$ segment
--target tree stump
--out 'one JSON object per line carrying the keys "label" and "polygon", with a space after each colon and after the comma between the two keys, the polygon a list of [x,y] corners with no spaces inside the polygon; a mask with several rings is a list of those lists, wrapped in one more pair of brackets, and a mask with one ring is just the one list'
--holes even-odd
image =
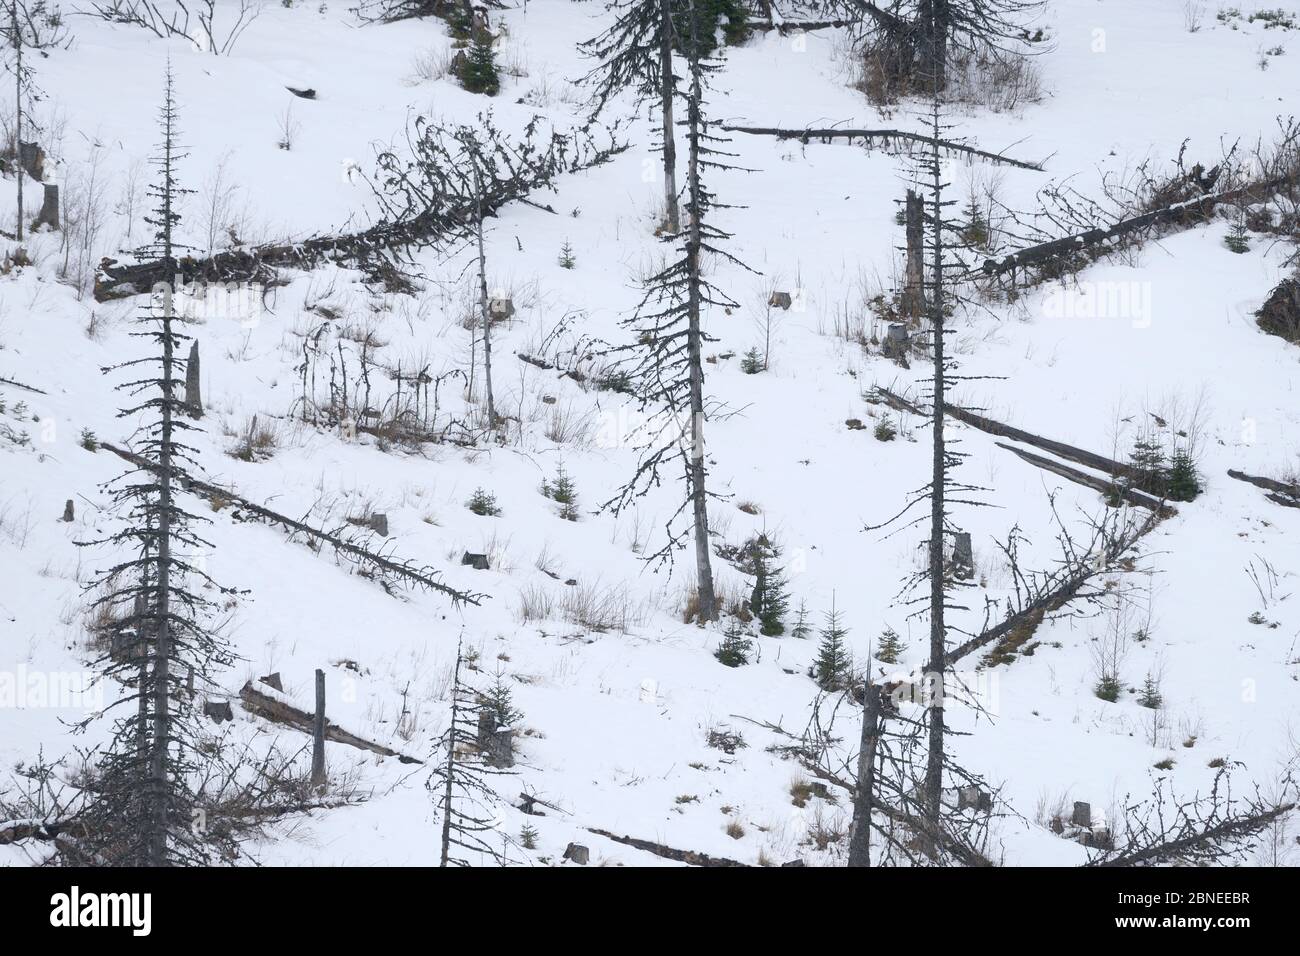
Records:
{"label": "tree stump", "polygon": [[233,720],[233,712],[232,707],[229,701],[205,701],[203,707],[203,712],[205,716],[211,719],[218,725],[225,721],[229,721]]}
{"label": "tree stump", "polygon": [[65,506],[61,520],[65,522],[70,522],[74,521],[74,503],[72,499],[66,499]]}
{"label": "tree stump", "polygon": [[384,537],[389,536],[389,529],[387,515],[383,513],[373,513],[367,516],[366,525],[369,529]]}
{"label": "tree stump", "polygon": [[892,323],[888,326],[882,346],[882,354],[899,364],[906,365],[908,352],[910,347],[910,335],[906,325],[901,323]]}
{"label": "tree stump", "polygon": [[485,762],[490,766],[500,768],[508,768],[514,765],[513,739],[514,729],[498,727],[495,715],[491,708],[485,707],[479,710],[477,728],[477,743],[484,757]]}
{"label": "tree stump", "polygon": [[259,677],[259,682],[265,684],[279,692],[283,693],[283,688],[280,672],[275,672],[265,676]]}
{"label": "tree stump", "polygon": [[57,231],[60,227],[59,204],[59,185],[52,183],[43,183],[43,199],[40,211],[32,224],[32,230],[39,230],[42,226],[46,226],[53,231]]}
{"label": "tree stump", "polygon": [[201,369],[198,343],[195,339],[191,344],[185,368],[185,402],[191,418],[200,419],[203,415],[203,407],[201,395],[200,376]]}
{"label": "tree stump", "polygon": [[39,144],[31,142],[21,142],[19,152],[19,164],[31,177],[39,182],[43,182],[45,175],[45,170],[44,166],[46,157],[43,149]]}
{"label": "tree stump", "polygon": [[1071,824],[1078,827],[1091,828],[1091,811],[1090,804],[1076,801],[1073,805],[1073,809],[1071,817]]}
{"label": "tree stump", "polygon": [[904,315],[913,322],[919,321],[925,310],[923,201],[916,192],[908,189],[905,202],[905,239],[906,243],[904,289],[901,304]]}
{"label": "tree stump", "polygon": [[970,532],[957,532],[954,537],[954,549],[952,563],[954,576],[960,579],[967,579],[973,576],[974,572],[973,551],[971,536]]}
{"label": "tree stump", "polygon": [[585,866],[589,862],[590,856],[589,848],[583,845],[571,842],[567,846],[563,855],[563,859],[570,860],[579,865]]}
{"label": "tree stump", "polygon": [[477,570],[487,570],[489,567],[489,560],[487,555],[469,552],[465,552],[462,557],[461,564],[470,566]]}

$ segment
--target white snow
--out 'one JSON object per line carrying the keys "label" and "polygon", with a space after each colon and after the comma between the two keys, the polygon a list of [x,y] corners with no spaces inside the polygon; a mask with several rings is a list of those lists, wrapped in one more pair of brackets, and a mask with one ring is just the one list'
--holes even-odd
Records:
{"label": "white snow", "polygon": [[[414,297],[376,295],[345,269],[292,274],[253,323],[216,315],[197,325],[208,413],[194,442],[208,477],[285,514],[333,528],[370,510],[387,513],[395,555],[435,567],[449,585],[489,595],[480,607],[453,608],[442,595],[385,589],[281,530],[192,504],[212,519],[203,566],[220,583],[243,590],[222,618],[240,662],[221,675],[218,695],[235,695],[246,680],[279,670],[290,698],[311,700],[315,668],[326,669],[331,720],[405,753],[427,754],[448,719],[450,671],[459,637],[478,652],[478,683],[504,672],[522,712],[518,777],[497,778],[503,833],[536,827],[537,850],[510,849],[515,861],[557,865],[569,840],[589,844],[594,864],[655,865],[668,862],[583,831],[589,826],[739,860],[842,862],[844,843],[817,851],[803,837],[816,819],[847,826],[847,800],[793,807],[788,787],[805,772],[767,747],[785,741],[751,720],[802,732],[818,689],[806,673],[817,641],[758,637],[759,660],[732,670],[712,658],[721,630],[681,623],[690,554],[672,572],[647,569],[631,545],[659,542],[677,489],[654,492],[621,518],[590,513],[630,474],[637,456],[624,439],[631,406],[515,358],[571,312],[573,334],[627,341],[618,323],[638,302],[637,279],[664,251],[652,234],[660,186],[644,114],[627,153],[538,197],[556,212],[514,203],[488,225],[490,284],[511,293],[519,312],[493,335],[497,405],[521,421],[504,447],[385,450],[295,422],[302,335],[322,322],[313,302],[342,310],[336,325],[375,333],[383,361],[440,372],[469,363],[465,259],[418,258],[427,288]],[[996,820],[994,849],[1009,864],[1078,864],[1085,851],[1044,828],[1037,809],[1069,796],[1106,815],[1164,774],[1181,794],[1206,787],[1212,758],[1243,762],[1237,784],[1269,784],[1296,755],[1300,517],[1225,472],[1277,475],[1300,466],[1299,349],[1258,331],[1251,315],[1280,277],[1288,250],[1257,238],[1245,256],[1226,250],[1219,221],[1145,246],[1130,264],[1098,264],[1079,276],[1085,290],[1131,282],[1150,313],[1100,318],[1048,285],[1015,304],[959,313],[952,338],[966,376],[956,399],[1026,429],[1106,454],[1124,454],[1150,416],[1202,409],[1204,492],[1143,542],[1142,572],[1113,577],[1151,591],[1149,640],[1132,646],[1122,669],[1126,689],[1160,672],[1168,729],[1152,747],[1149,714],[1127,690],[1116,704],[1096,699],[1091,651],[1106,616],[1062,616],[1041,627],[1037,653],[991,670],[991,714],[950,709],[959,760],[998,786],[1011,814]],[[707,393],[734,413],[707,425],[711,481],[729,499],[711,505],[716,541],[738,544],[761,529],[777,536],[791,565],[792,605],[805,600],[817,624],[834,599],[862,663],[887,624],[908,640],[900,672],[923,663],[926,626],[898,596],[918,565],[924,529],[870,533],[929,478],[928,432],[904,416],[896,442],[874,441],[870,386],[915,387],[928,369],[903,370],[833,333],[843,314],[871,323],[864,300],[892,286],[903,236],[894,218],[907,160],[841,143],[803,145],[735,134],[738,170],[711,176],[730,250],[763,275],[721,266],[714,278],[741,306],[706,317],[710,335]],[[600,4],[539,0],[492,16],[508,29],[500,59],[523,67],[491,102],[444,80],[412,80],[416,55],[451,47],[441,20],[359,27],[342,4],[269,4],[226,58],[126,26],[73,17],[74,44],[37,61],[38,115],[70,207],[95,170],[104,225],[93,258],[139,242],[164,67],[170,57],[182,113],[185,240],[207,252],[206,196],[222,163],[230,201],[247,212],[242,240],[297,238],[370,221],[375,148],[398,143],[418,113],[466,121],[490,104],[507,129],[540,112],[560,128],[581,121],[581,99],[568,84],[587,68],[573,46],[608,22]],[[125,470],[121,459],[78,446],[82,429],[124,445],[134,424],[118,418],[120,374],[100,370],[141,353],[131,325],[139,301],[97,302],[60,278],[62,233],[42,233],[25,243],[35,263],[0,275],[0,376],[45,389],[40,395],[0,383],[0,423],[31,434],[27,447],[0,440],[0,673],[82,673],[88,666],[84,587],[115,555],[76,546],[115,527],[104,484]],[[1269,136],[1300,80],[1298,34],[1214,20],[1188,34],[1179,1],[1058,0],[1045,15],[1053,46],[1037,59],[1047,96],[1014,112],[956,111],[955,133],[984,148],[1046,162],[1047,173],[950,162],[955,198],[972,178],[1000,180],[1004,200],[1025,209],[1049,180],[1095,192],[1104,173],[1187,154],[1211,164],[1225,142]],[[287,824],[248,853],[275,864],[428,864],[437,860],[437,820],[421,769],[331,743],[331,771],[355,770],[372,799]],[[728,52],[710,104],[714,119],[760,125],[920,126],[917,103],[884,116],[846,82],[841,40],[831,31],[800,36],[759,35]],[[994,544],[1015,524],[1029,537],[1025,565],[1042,568],[1056,556],[1049,493],[1072,528],[1103,509],[1099,496],[1024,463],[972,428],[949,426],[968,456],[959,473],[994,508],[955,507],[953,519],[973,533],[981,587],[966,593],[957,627],[979,629],[986,597],[1003,599],[1011,584]],[[104,740],[108,720],[77,737],[67,727],[84,709],[16,706],[0,709],[0,782],[14,765]],[[761,340],[762,305],[772,287],[799,293],[796,308],[779,314],[769,372],[744,376],[738,357]],[[625,608],[629,626],[596,632],[563,617],[562,602],[580,592]],[[280,444],[265,461],[241,462],[226,453],[253,414],[276,430]],[[561,462],[578,485],[582,520],[565,522],[538,489]],[[568,812],[526,817],[510,805],[525,788]],[[748,744],[730,755],[705,745],[708,729],[727,726]],[[536,592],[552,597],[552,619],[521,621],[520,603]],[[464,505],[478,486],[495,494],[503,514],[480,518]],[[236,737],[267,741],[266,723],[236,708]],[[546,433],[557,412],[578,422],[578,437],[557,444]],[[719,558],[714,569],[731,596],[753,584]],[[1273,594],[1260,594],[1246,570],[1252,563],[1279,575]],[[43,849],[4,846],[0,863],[26,866]],[[848,708],[834,728],[851,752],[859,726]],[[0,185],[0,220],[12,228],[13,178]],[[491,571],[460,566],[465,550],[493,554]],[[289,151],[276,146],[286,108],[298,130]],[[126,194],[133,169],[140,177],[129,241]],[[571,272],[555,263],[566,240],[578,260]],[[443,395],[445,411],[464,407],[454,382]],[[1259,69],[1261,47],[1288,47]],[[318,91],[310,102],[288,94],[285,85]],[[293,750],[307,738],[279,728]],[[77,520],[57,520],[71,497]]]}

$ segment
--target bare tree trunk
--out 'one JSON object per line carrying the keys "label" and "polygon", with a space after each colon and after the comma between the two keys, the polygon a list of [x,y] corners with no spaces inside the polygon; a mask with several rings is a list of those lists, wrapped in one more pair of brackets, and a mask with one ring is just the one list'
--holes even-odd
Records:
{"label": "bare tree trunk", "polygon": [[944,750],[944,722],[943,709],[945,660],[944,585],[943,551],[945,516],[946,466],[944,433],[945,417],[945,384],[943,322],[943,282],[942,185],[940,163],[936,152],[931,170],[933,249],[930,313],[932,324],[934,371],[933,394],[933,444],[929,568],[930,598],[930,659],[928,664],[931,696],[929,701],[928,754],[925,782],[926,811],[936,832],[939,826]]}
{"label": "bare tree trunk", "polygon": [[483,232],[482,201],[482,186],[477,168],[475,174],[475,195],[476,207],[475,230],[477,247],[480,302],[480,318],[482,325],[484,360],[484,376],[486,396],[488,425],[489,429],[495,427],[496,417],[491,372],[491,325],[490,304],[486,274],[485,250]]}
{"label": "bare tree trunk", "polygon": [[22,161],[22,77],[23,73],[22,54],[22,36],[19,28],[17,0],[12,0],[11,13],[11,24],[16,54],[15,77],[15,98],[16,102],[15,125],[15,148],[17,191],[17,213],[16,240],[21,242],[23,238],[24,222],[24,203],[23,190],[26,173]]}
{"label": "bare tree trunk", "polygon": [[864,710],[857,773],[857,784],[854,797],[853,830],[850,842],[847,866],[852,867],[870,867],[870,847],[875,781],[875,758],[882,717],[881,687],[868,683],[864,689]]}
{"label": "bare tree trunk", "polygon": [[326,737],[326,715],[325,676],[323,670],[317,669],[315,673],[315,710],[313,730],[313,744],[311,782],[312,788],[323,789],[326,783],[325,745]]}
{"label": "bare tree trunk", "polygon": [[931,72],[933,81],[932,92],[936,95],[946,89],[946,62],[948,46],[948,37],[950,26],[949,0],[930,0],[933,6],[932,42],[931,40],[932,62]]}
{"label": "bare tree trunk", "polygon": [[196,338],[192,342],[185,368],[185,401],[191,418],[200,419],[203,415],[203,406],[201,392],[201,368],[198,342]]}
{"label": "bare tree trunk", "polygon": [[903,302],[903,312],[910,320],[917,321],[925,311],[924,274],[924,252],[923,201],[915,191],[908,189],[905,202],[905,278]]}
{"label": "bare tree trunk", "polygon": [[915,27],[916,43],[916,53],[915,68],[917,77],[927,91],[933,91],[933,62],[935,49],[933,28],[934,22],[934,0],[917,0],[917,22]]}
{"label": "bare tree trunk", "polygon": [[[170,700],[169,696],[171,641],[170,603],[171,575],[170,537],[173,499],[172,467],[174,360],[171,326],[174,290],[164,291],[163,334],[161,426],[159,446],[157,556],[155,615],[152,656],[153,733],[149,788],[151,800],[148,860],[150,866],[164,866],[167,861],[168,822],[167,789],[168,751],[170,747]],[[171,189],[169,184],[164,191],[164,258],[171,263]],[[169,119],[164,169],[167,182],[171,177],[171,136]]]}
{"label": "bare tree trunk", "polygon": [[459,678],[462,659],[461,645],[458,641],[456,664],[453,677],[452,692],[451,722],[448,734],[448,751],[445,770],[443,817],[441,836],[441,844],[440,867],[448,867],[451,842],[453,785],[455,764],[456,732],[459,700]]}
{"label": "bare tree trunk", "polygon": [[[689,134],[688,186],[692,213],[687,242],[688,294],[688,334],[689,400],[691,420],[689,479],[692,503],[699,600],[698,619],[702,622],[717,619],[718,611],[711,566],[704,459],[704,416],[702,359],[700,254],[702,246],[700,212],[704,202],[699,173],[701,141],[701,115],[702,89],[698,69],[692,68],[691,95],[688,107]],[[697,48],[694,2],[690,4],[692,56]]]}
{"label": "bare tree trunk", "polygon": [[673,96],[672,39],[674,32],[670,9],[670,0],[661,0],[662,19],[660,53],[661,100],[663,148],[663,163],[665,183],[665,224],[669,232],[675,233],[681,228],[677,194]]}

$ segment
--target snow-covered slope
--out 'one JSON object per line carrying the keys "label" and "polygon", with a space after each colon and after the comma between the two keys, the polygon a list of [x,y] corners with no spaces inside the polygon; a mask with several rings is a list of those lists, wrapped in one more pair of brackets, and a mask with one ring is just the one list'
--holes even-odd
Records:
{"label": "snow-covered slope", "polygon": [[[211,520],[204,569],[240,594],[227,606],[221,628],[241,658],[209,696],[235,695],[246,680],[278,670],[290,695],[308,701],[316,667],[325,669],[331,720],[406,753],[426,755],[448,719],[448,687],[458,639],[477,651],[479,683],[503,674],[522,713],[517,777],[499,778],[501,831],[537,828],[537,849],[510,848],[514,860],[557,863],[571,839],[591,845],[595,862],[647,865],[665,861],[585,832],[588,826],[745,861],[840,862],[844,841],[818,846],[808,833],[844,831],[850,812],[843,797],[792,805],[791,782],[807,773],[768,747],[804,730],[819,689],[807,675],[817,640],[756,637],[756,660],[733,670],[713,658],[722,630],[682,623],[690,568],[647,569],[640,554],[658,546],[676,491],[657,490],[619,517],[593,513],[635,467],[629,402],[521,360],[567,315],[570,334],[623,342],[642,276],[663,252],[653,234],[659,191],[651,129],[642,116],[631,127],[632,148],[606,165],[559,181],[546,209],[514,203],[489,224],[490,283],[512,296],[519,311],[493,334],[498,405],[512,418],[507,443],[384,448],[296,421],[304,337],[324,324],[352,342],[371,334],[380,363],[441,374],[470,364],[466,260],[417,259],[426,286],[413,297],[375,292],[344,269],[291,273],[253,314],[204,314],[196,325],[208,413],[194,442],[208,477],[282,513],[332,528],[374,511],[387,515],[391,551],[437,569],[449,585],[487,595],[480,606],[453,607],[442,595],[386,589],[281,531],[193,501]],[[1219,759],[1245,763],[1244,778],[1267,785],[1296,754],[1300,517],[1225,472],[1278,475],[1300,468],[1299,349],[1258,331],[1251,315],[1280,277],[1287,250],[1259,241],[1243,256],[1224,248],[1225,222],[1150,243],[1127,263],[1096,265],[1080,275],[1085,290],[1132,282],[1144,306],[1119,317],[1083,317],[1057,287],[957,313],[954,338],[964,376],[956,399],[1025,429],[1107,454],[1124,454],[1154,414],[1180,428],[1199,410],[1205,492],[1145,539],[1137,572],[1114,576],[1139,597],[1119,702],[1095,697],[1094,650],[1114,621],[1107,613],[1063,615],[1042,625],[1037,653],[982,672],[988,713],[950,709],[960,762],[1003,789],[993,848],[1008,864],[1079,863],[1085,851],[1043,827],[1043,809],[1070,797],[1104,815],[1163,776],[1183,794],[1205,788]],[[867,300],[893,287],[902,236],[894,215],[909,167],[904,158],[844,144],[795,144],[736,134],[737,170],[712,176],[731,251],[761,275],[721,264],[715,279],[741,306],[708,314],[707,393],[728,411],[708,424],[715,545],[737,545],[764,530],[785,549],[793,606],[805,601],[816,625],[834,602],[863,666],[886,626],[907,639],[899,673],[923,663],[926,625],[899,590],[919,566],[924,530],[873,531],[929,479],[928,431],[903,415],[896,442],[875,441],[871,385],[913,389],[926,369],[903,370],[836,330],[872,326]],[[299,237],[370,220],[375,149],[399,143],[416,114],[466,121],[490,104],[446,79],[418,79],[417,59],[445,57],[451,42],[440,20],[360,27],[342,5],[268,5],[227,57],[84,16],[72,18],[73,44],[38,60],[39,118],[70,211],[100,217],[93,258],[139,242],[164,64],[174,67],[183,133],[186,242],[206,253],[215,194],[245,242]],[[139,354],[134,301],[95,302],[59,232],[24,243],[33,262],[0,275],[0,376],[43,391],[0,386],[0,675],[80,675],[89,665],[85,586],[115,555],[79,546],[116,526],[103,485],[124,470],[120,458],[81,447],[83,430],[122,446],[133,431],[106,367]],[[1026,209],[1049,180],[1095,191],[1104,173],[1187,153],[1213,163],[1223,142],[1269,135],[1300,80],[1300,51],[1263,56],[1300,34],[1214,19],[1189,34],[1180,1],[1060,0],[1044,16],[1052,47],[1038,57],[1045,97],[1014,111],[958,110],[949,119],[972,144],[1046,162],[1045,172],[951,162],[955,192],[996,177],[1006,203]],[[426,864],[437,859],[436,817],[421,768],[331,744],[330,768],[373,793],[366,802],[279,824],[248,852],[269,863]],[[1074,530],[1105,509],[1099,496],[1023,462],[974,429],[952,426],[967,457],[959,473],[992,508],[955,507],[954,520],[973,534],[978,573],[957,625],[978,631],[987,599],[1003,599],[1013,585],[995,542],[1019,525],[1025,566],[1046,567],[1056,557],[1054,511]],[[759,35],[728,52],[711,101],[714,118],[744,125],[920,126],[908,105],[884,117],[847,83],[842,40],[830,31],[802,36]],[[500,59],[516,68],[490,106],[507,129],[539,112],[559,128],[582,120],[577,43],[609,20],[599,4],[537,0],[492,16],[505,31]],[[70,735],[85,706],[51,707],[29,698],[0,706],[0,769],[101,741],[109,721]],[[798,293],[776,322],[769,371],[746,376],[739,358],[760,341],[771,290]],[[305,739],[235,708],[234,737],[296,749]],[[562,465],[577,483],[582,516],[568,522],[538,489]],[[254,416],[277,437],[268,457],[246,462],[227,454]],[[1151,714],[1127,689],[1159,674],[1166,726],[1151,739]],[[511,806],[524,789],[563,809],[533,817]],[[739,598],[753,581],[718,559],[723,590]],[[465,507],[478,487],[494,494],[502,514],[481,517]],[[742,734],[747,745],[728,754],[707,744],[719,728]],[[856,709],[844,708],[834,734],[857,740]],[[0,846],[0,862],[23,864],[42,851]],[[460,386],[448,380],[444,414],[464,408]],[[486,572],[460,565],[464,551],[490,554]],[[11,177],[0,218],[13,219]],[[556,263],[566,241],[576,268]]]}

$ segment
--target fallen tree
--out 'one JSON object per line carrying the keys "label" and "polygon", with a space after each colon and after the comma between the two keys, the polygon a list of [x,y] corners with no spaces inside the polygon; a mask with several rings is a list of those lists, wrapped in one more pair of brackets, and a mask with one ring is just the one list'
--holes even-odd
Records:
{"label": "fallen tree", "polygon": [[[216,503],[234,504],[254,517],[305,535],[319,544],[328,544],[338,553],[343,554],[383,584],[386,575],[418,588],[436,591],[449,596],[455,604],[465,603],[478,606],[485,595],[459,591],[437,580],[434,569],[417,566],[408,561],[401,561],[365,547],[339,533],[322,530],[253,502],[231,490],[178,473],[177,477],[185,489]],[[142,469],[156,470],[154,465],[134,453],[101,441],[100,446]]]}
{"label": "fallen tree", "polygon": [[[451,200],[409,188],[409,180],[400,183],[402,203],[395,207],[385,204],[385,217],[368,228],[356,232],[319,235],[297,242],[272,243],[245,249],[223,251],[206,258],[184,257],[177,259],[174,273],[160,261],[120,261],[107,257],[101,262],[93,293],[100,302],[141,294],[161,285],[175,288],[201,282],[238,282],[272,284],[279,268],[307,269],[326,261],[357,268],[397,289],[407,285],[395,258],[405,250],[436,243],[442,236],[457,232],[478,208],[463,196]],[[520,141],[503,145],[499,153],[501,176],[483,184],[482,214],[495,216],[506,204],[527,200],[528,194],[552,186],[558,175],[579,172],[606,163],[629,147],[617,139],[615,129],[605,130],[607,139],[599,144],[590,124],[565,133],[542,134],[534,117]],[[379,174],[386,177],[377,190],[383,200],[382,188],[397,184],[403,174],[393,153],[386,153]]]}
{"label": "fallen tree", "polygon": [[[273,722],[286,724],[309,734],[314,732],[315,714],[299,707],[286,695],[267,685],[257,686],[250,679],[242,688],[239,696],[246,710]],[[397,757],[401,763],[424,763],[416,757],[403,754],[386,746],[351,733],[326,719],[325,728],[325,739],[385,756]]]}
{"label": "fallen tree", "polygon": [[1098,227],[1036,244],[999,259],[986,259],[980,270],[985,277],[996,277],[1021,269],[1043,265],[1059,258],[1076,255],[1117,239],[1130,239],[1140,237],[1162,227],[1190,228],[1207,220],[1218,204],[1256,200],[1295,183],[1294,176],[1285,175],[1174,203],[1139,215],[1123,219],[1107,227]]}
{"label": "fallen tree", "polygon": [[1069,602],[1084,595],[1084,588],[1092,580],[1117,568],[1132,547],[1160,523],[1163,515],[1153,511],[1144,521],[1122,525],[1118,516],[1093,523],[1091,540],[1080,549],[1063,529],[1059,534],[1063,555],[1060,566],[1049,572],[1025,574],[1020,569],[1014,532],[1008,543],[1000,545],[1015,583],[1014,610],[996,625],[988,626],[944,655],[945,666],[950,666],[975,651],[996,643],[1014,651],[1027,642],[1048,614],[1059,610]]}
{"label": "fallen tree", "polygon": [[1248,483],[1268,491],[1267,498],[1283,506],[1300,508],[1300,485],[1280,481],[1261,476],[1250,475],[1235,469],[1229,469],[1227,473],[1231,478]]}
{"label": "fallen tree", "polygon": [[8,385],[14,387],[37,394],[47,394],[44,390],[4,377],[0,377],[0,384]]}
{"label": "fallen tree", "polygon": [[[1008,438],[1030,445],[1081,465],[1103,471],[1117,478],[1134,479],[1139,477],[1137,471],[1131,466],[1075,446],[1043,437],[1019,428],[992,419],[951,403],[945,403],[945,411],[948,416],[992,435]],[[883,402],[896,410],[923,416],[927,414],[921,407],[889,390],[877,385],[873,392]]]}
{"label": "fallen tree", "polygon": [[620,836],[603,829],[588,827],[583,827],[588,832],[601,836],[614,842],[652,853],[657,856],[694,866],[705,867],[745,867],[749,865],[729,858],[713,857],[703,853],[681,850],[647,840],[625,836]]}
{"label": "fallen tree", "polygon": [[994,442],[997,446],[1011,452],[1030,464],[1105,495],[1109,500],[1120,499],[1166,517],[1173,516],[1178,512],[1163,501],[1126,485],[1093,475],[1001,442]]}
{"label": "fallen tree", "polygon": [[[1244,799],[1234,797],[1227,767],[1218,770],[1208,795],[1180,801],[1167,791],[1166,781],[1161,777],[1150,800],[1124,807],[1124,841],[1112,849],[1097,853],[1086,865],[1093,867],[1124,867],[1156,865],[1222,866],[1245,861],[1253,838],[1296,808],[1293,800],[1263,798],[1257,787],[1252,795]],[[1279,793],[1294,793],[1294,781],[1287,775],[1280,783]]]}
{"label": "fallen tree", "polygon": [[771,20],[763,22],[751,22],[746,25],[752,30],[763,32],[775,31],[784,36],[792,32],[810,32],[825,29],[852,27],[857,25],[858,21],[850,19],[832,19],[818,21],[796,20]]}
{"label": "fallen tree", "polygon": [[962,143],[937,138],[923,134],[893,129],[806,128],[802,129],[722,125],[722,130],[747,134],[772,136],[782,140],[797,140],[806,145],[815,140],[824,143],[839,139],[851,141],[857,139],[868,145],[879,142],[883,148],[889,149],[896,143],[918,144],[984,159],[994,163],[1007,165],[1030,170],[1043,171],[1043,163],[1018,160],[1004,155],[975,148]]}
{"label": "fallen tree", "polygon": [[16,820],[0,822],[0,845],[9,845],[29,839],[45,842],[56,840],[60,834],[79,827],[78,820],[70,819],[40,820]]}

